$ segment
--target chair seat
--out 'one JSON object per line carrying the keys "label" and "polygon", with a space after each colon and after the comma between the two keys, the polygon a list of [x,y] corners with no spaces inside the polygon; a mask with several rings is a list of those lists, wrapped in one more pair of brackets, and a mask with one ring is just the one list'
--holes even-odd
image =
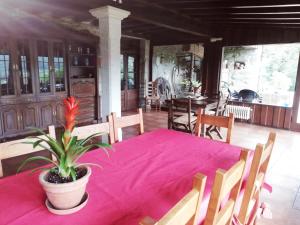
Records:
{"label": "chair seat", "polygon": [[[188,124],[188,115],[187,113],[183,115],[178,117],[175,119],[174,118],[174,123],[183,124]],[[193,123],[197,120],[197,117],[191,114],[190,117],[190,122]]]}

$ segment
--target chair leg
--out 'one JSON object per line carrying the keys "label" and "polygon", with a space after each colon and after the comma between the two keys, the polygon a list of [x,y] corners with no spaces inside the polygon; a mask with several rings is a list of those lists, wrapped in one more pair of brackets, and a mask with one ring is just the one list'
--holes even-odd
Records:
{"label": "chair leg", "polygon": [[211,139],[213,140],[213,138],[210,132],[208,131],[206,131],[206,136],[207,136]]}
{"label": "chair leg", "polygon": [[223,139],[223,137],[220,132],[220,130],[216,127],[215,127],[210,131],[215,131],[219,138],[222,139]]}

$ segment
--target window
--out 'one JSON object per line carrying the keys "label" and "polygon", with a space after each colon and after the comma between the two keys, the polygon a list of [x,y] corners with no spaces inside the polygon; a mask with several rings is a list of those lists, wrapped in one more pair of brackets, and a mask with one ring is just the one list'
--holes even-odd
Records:
{"label": "window", "polygon": [[232,98],[239,100],[244,100],[241,90],[250,90],[258,95],[251,100],[266,104],[284,106],[292,106],[295,89],[296,78],[297,74],[300,44],[297,43],[293,44],[281,44],[229,47],[224,47],[223,52],[223,60],[221,74],[221,90],[229,89],[232,95]]}

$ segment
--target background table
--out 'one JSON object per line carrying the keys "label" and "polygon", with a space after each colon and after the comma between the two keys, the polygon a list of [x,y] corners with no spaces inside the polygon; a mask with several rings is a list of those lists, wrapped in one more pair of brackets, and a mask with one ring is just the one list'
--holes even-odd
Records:
{"label": "background table", "polygon": [[160,129],[113,145],[114,151],[108,159],[102,151],[91,151],[82,158],[83,162],[100,163],[104,169],[94,168],[87,190],[90,196],[87,206],[76,214],[65,216],[59,216],[49,213],[44,204],[46,197],[38,182],[38,174],[32,175],[28,172],[5,178],[0,180],[0,225],[24,225],[36,223],[40,225],[113,225],[137,225],[142,218],[147,215],[157,219],[163,215],[183,197],[192,187],[193,177],[198,171],[208,176],[202,208],[202,220],[205,215],[211,188],[215,173],[218,168],[227,169],[239,160],[240,148],[223,143],[195,137],[188,134],[164,129]]}

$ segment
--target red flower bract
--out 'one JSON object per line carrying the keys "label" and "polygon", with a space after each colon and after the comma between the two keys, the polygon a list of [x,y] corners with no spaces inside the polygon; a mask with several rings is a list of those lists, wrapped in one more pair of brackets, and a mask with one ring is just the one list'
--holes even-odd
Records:
{"label": "red flower bract", "polygon": [[76,119],[77,113],[78,115],[79,106],[78,102],[75,97],[72,96],[65,99],[64,98],[65,114],[65,118],[66,122],[65,125],[65,129],[64,140],[66,144],[68,143],[71,137],[71,133],[75,127]]}

